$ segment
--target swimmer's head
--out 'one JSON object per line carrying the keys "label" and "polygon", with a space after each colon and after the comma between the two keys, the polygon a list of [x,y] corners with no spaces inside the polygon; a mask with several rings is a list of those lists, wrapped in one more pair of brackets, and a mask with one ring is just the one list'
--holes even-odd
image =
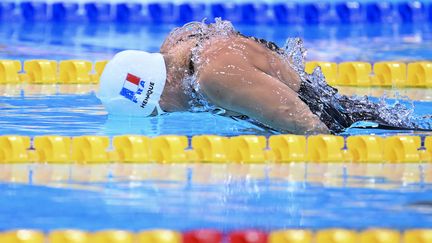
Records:
{"label": "swimmer's head", "polygon": [[149,53],[141,51],[127,50],[129,51],[123,51],[115,55],[107,64],[101,76],[99,90],[96,95],[102,102],[110,115],[125,116],[138,116],[143,117],[150,116],[155,110],[160,114],[162,111],[159,105],[160,98],[165,86],[167,73],[164,58],[161,53]]}

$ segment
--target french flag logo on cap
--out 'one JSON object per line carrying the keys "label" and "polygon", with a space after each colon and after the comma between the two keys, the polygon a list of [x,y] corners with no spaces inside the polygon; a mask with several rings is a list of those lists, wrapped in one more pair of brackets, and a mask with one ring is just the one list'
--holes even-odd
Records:
{"label": "french flag logo on cap", "polygon": [[128,73],[124,82],[122,89],[121,88],[120,95],[121,95],[137,104],[137,100],[136,95],[142,93],[145,83],[145,81],[141,80],[142,79],[132,74]]}

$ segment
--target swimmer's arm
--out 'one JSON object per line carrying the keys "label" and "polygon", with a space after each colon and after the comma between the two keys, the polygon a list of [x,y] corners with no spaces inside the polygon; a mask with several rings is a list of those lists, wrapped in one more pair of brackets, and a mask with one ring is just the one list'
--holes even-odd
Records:
{"label": "swimmer's arm", "polygon": [[328,128],[312,113],[307,105],[298,98],[298,94],[277,79],[256,69],[253,69],[248,72],[245,72],[242,78],[236,75],[225,75],[215,72],[208,72],[204,71],[199,81],[202,90],[212,102],[228,110],[234,111],[248,116],[262,123],[278,130],[299,134],[320,133],[329,133]]}
{"label": "swimmer's arm", "polygon": [[278,54],[274,52],[260,46],[260,49],[254,49],[256,50],[251,54],[255,56],[251,60],[254,66],[261,71],[272,76],[276,78],[296,92],[299,90],[300,86],[301,80],[298,74],[294,70],[289,63],[290,61],[285,59]]}
{"label": "swimmer's arm", "polygon": [[301,80],[299,74],[289,65],[288,61],[284,60],[280,57],[273,53],[268,59],[262,60],[258,58],[254,60],[254,64],[257,68],[266,73],[276,78],[296,92],[300,89]]}

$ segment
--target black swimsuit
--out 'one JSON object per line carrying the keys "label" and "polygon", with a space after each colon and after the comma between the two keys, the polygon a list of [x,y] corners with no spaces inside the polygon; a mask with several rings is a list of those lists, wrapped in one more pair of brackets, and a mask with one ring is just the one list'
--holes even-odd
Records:
{"label": "black swimsuit", "polygon": [[[379,116],[377,107],[378,105],[369,101],[361,104],[346,96],[338,94],[338,90],[328,85],[318,88],[314,87],[310,81],[306,80],[301,83],[298,93],[301,100],[307,104],[312,112],[319,117],[322,122],[334,133],[339,133],[350,127],[354,123],[358,121],[371,121],[381,123],[386,123]],[[323,94],[324,95],[328,96],[327,99],[322,99]],[[322,92],[324,88],[326,92]],[[325,102],[322,100],[328,100]]]}

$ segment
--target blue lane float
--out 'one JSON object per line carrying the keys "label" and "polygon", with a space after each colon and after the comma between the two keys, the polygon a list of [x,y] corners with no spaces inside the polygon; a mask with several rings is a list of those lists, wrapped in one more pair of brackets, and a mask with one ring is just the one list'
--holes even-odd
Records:
{"label": "blue lane float", "polygon": [[394,19],[395,17],[394,7],[393,4],[386,2],[379,2],[375,3],[370,3],[366,4],[366,17],[367,22],[373,23],[388,22]]}
{"label": "blue lane float", "polygon": [[176,21],[177,21],[178,15],[174,4],[172,3],[151,3],[147,5],[147,8],[149,16],[150,21],[154,23],[172,23]]}
{"label": "blue lane float", "polygon": [[231,21],[235,23],[241,22],[242,18],[241,10],[239,5],[234,3],[214,3],[210,5],[210,9],[211,17],[212,19],[218,17]]}
{"label": "blue lane float", "polygon": [[142,14],[143,10],[143,6],[142,4],[134,3],[121,3],[116,5],[116,20],[119,22],[139,22],[144,21],[146,20]]}
{"label": "blue lane float", "polygon": [[336,17],[332,9],[333,6],[329,3],[323,2],[318,2],[316,3],[308,3],[304,5],[302,10],[305,23],[310,24],[331,23],[336,22]]}
{"label": "blue lane float", "polygon": [[335,9],[341,23],[345,23],[349,24],[353,23],[364,22],[365,20],[365,12],[364,5],[361,4],[357,2],[346,2],[342,3],[338,3],[335,5]]}
{"label": "blue lane float", "polygon": [[112,16],[111,5],[112,4],[106,3],[87,3],[83,6],[85,6],[86,14],[89,22],[101,22],[113,20]]}
{"label": "blue lane float", "polygon": [[47,8],[48,4],[43,2],[23,2],[19,5],[21,12],[21,14],[24,20],[27,21],[31,22],[36,21],[41,21],[46,20],[48,19],[47,12]]}
{"label": "blue lane float", "polygon": [[273,11],[274,17],[277,23],[282,24],[298,24],[303,22],[303,18],[300,15],[300,9],[298,4],[292,3],[278,3],[271,6],[273,7]]}
{"label": "blue lane float", "polygon": [[263,24],[271,22],[271,18],[269,15],[269,8],[268,4],[262,3],[246,3],[240,5],[241,11],[241,22],[247,24]]}
{"label": "blue lane float", "polygon": [[15,3],[11,2],[0,2],[0,20],[5,20],[10,19],[14,17],[15,17],[14,12],[16,5]]}
{"label": "blue lane float", "polygon": [[62,2],[25,1],[17,5],[11,0],[0,3],[0,20],[17,20],[15,13],[19,13],[21,19],[27,21],[54,21],[125,22],[154,23],[185,23],[191,21],[200,21],[206,18],[211,19],[215,17],[221,17],[236,23],[251,24],[340,24],[388,22],[400,22],[405,23],[424,21],[432,21],[432,1],[409,1],[393,2],[381,1],[371,2],[349,1],[324,2],[320,1],[303,3],[299,2],[277,2],[273,3],[255,2],[234,3],[230,2],[215,2],[211,3],[201,2],[190,3],[186,2],[179,3],[173,2],[130,3],[124,2],[117,3],[99,2],[92,2],[80,3],[72,1],[66,3]]}
{"label": "blue lane float", "polygon": [[178,6],[179,15],[178,22],[181,23],[187,23],[193,21],[199,21],[204,19],[209,16],[206,12],[206,5],[203,3],[183,3]]}
{"label": "blue lane float", "polygon": [[422,21],[426,19],[426,9],[423,3],[415,1],[411,2],[404,2],[399,4],[398,7],[398,11],[402,21],[407,23],[411,22],[415,22]]}
{"label": "blue lane float", "polygon": [[57,22],[70,21],[76,21],[83,20],[83,17],[79,15],[79,5],[76,3],[54,3],[52,6],[52,20]]}

